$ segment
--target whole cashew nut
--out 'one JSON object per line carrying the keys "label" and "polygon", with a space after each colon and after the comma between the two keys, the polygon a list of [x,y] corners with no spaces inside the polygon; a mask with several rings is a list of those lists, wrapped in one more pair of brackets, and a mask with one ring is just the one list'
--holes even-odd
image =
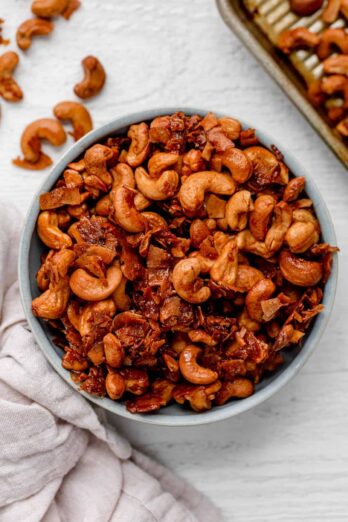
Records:
{"label": "whole cashew nut", "polygon": [[245,302],[248,313],[251,318],[252,319],[262,323],[263,317],[263,312],[261,302],[270,298],[275,291],[276,287],[274,283],[269,279],[264,278],[259,281],[251,288],[247,294]]}
{"label": "whole cashew nut", "polygon": [[250,214],[249,223],[249,227],[252,234],[256,240],[260,241],[264,241],[266,236],[270,219],[274,209],[276,203],[274,198],[270,195],[260,195],[254,203],[254,207]]}
{"label": "whole cashew nut", "polygon": [[274,154],[268,150],[263,147],[259,146],[253,146],[245,149],[244,154],[248,157],[251,162],[253,166],[253,178],[255,177],[257,182],[259,186],[263,186],[273,182],[277,176],[280,168],[279,162]]}
{"label": "whole cashew nut", "polygon": [[106,391],[109,397],[113,400],[117,400],[121,398],[124,393],[126,389],[126,385],[125,380],[120,374],[112,372],[113,373],[109,372],[106,377],[105,383]]}
{"label": "whole cashew nut", "polygon": [[128,137],[132,139],[127,155],[126,160],[128,164],[132,167],[137,167],[145,160],[149,153],[150,149],[150,145],[149,130],[148,125],[144,122],[139,124],[131,125],[131,126],[128,132]]}
{"label": "whole cashew nut", "polygon": [[148,174],[144,168],[138,167],[135,172],[135,178],[138,190],[147,198],[156,201],[161,201],[170,198],[175,194],[179,181],[179,176],[175,170],[166,170],[160,175],[158,179],[154,179]]}
{"label": "whole cashew nut", "polygon": [[233,141],[239,139],[242,128],[241,123],[237,120],[233,118],[229,117],[221,117],[223,118],[219,118],[218,122],[221,127],[228,138]]}
{"label": "whole cashew nut", "polygon": [[0,94],[6,101],[15,102],[20,101],[23,97],[23,93],[21,89],[13,77],[13,73],[18,64],[19,60],[18,54],[12,51],[8,51],[0,56]]}
{"label": "whole cashew nut", "polygon": [[73,131],[71,134],[74,138],[76,142],[77,141],[91,130],[92,130],[93,126],[92,120],[89,112],[82,104],[75,102],[68,101],[64,101],[59,103],[54,107],[53,112],[57,119],[62,120],[68,120],[72,121]]}
{"label": "whole cashew nut", "polygon": [[113,177],[113,181],[112,188],[115,189],[120,186],[124,185],[134,189],[135,187],[135,179],[133,171],[131,167],[126,163],[120,162],[114,167],[110,169],[111,173]]}
{"label": "whole cashew nut", "polygon": [[253,235],[250,230],[246,229],[241,232],[237,235],[237,242],[238,248],[242,251],[249,252],[253,254],[257,255],[261,257],[268,258],[274,254],[267,247],[264,242],[257,241]]}
{"label": "whole cashew nut", "polygon": [[130,309],[131,305],[131,300],[129,296],[127,295],[126,290],[127,278],[123,275],[120,283],[113,294],[112,293],[112,298],[118,310],[122,311],[126,311]]}
{"label": "whole cashew nut", "polygon": [[122,276],[122,270],[117,266],[111,266],[107,271],[105,280],[103,279],[94,277],[81,268],[76,269],[71,275],[70,280],[70,287],[74,294],[80,298],[89,301],[99,301],[111,296],[121,282]]}
{"label": "whole cashew nut", "polygon": [[108,172],[107,165],[108,161],[112,160],[114,155],[112,149],[104,145],[96,144],[87,150],[84,156],[85,167],[88,175],[91,176],[95,176],[101,179],[103,183],[107,186],[111,185],[113,181],[112,175]]}
{"label": "whole cashew nut", "polygon": [[57,319],[63,315],[67,307],[70,294],[69,281],[68,277],[59,278],[58,282],[54,282],[50,283],[49,288],[32,302],[32,310],[34,315],[46,319]]}
{"label": "whole cashew nut", "polygon": [[295,285],[303,287],[314,286],[319,282],[323,274],[323,268],[321,263],[316,261],[309,261],[298,257],[289,250],[285,249],[280,252],[279,259],[279,265],[282,274],[286,280]]}
{"label": "whole cashew nut", "polygon": [[326,59],[323,63],[323,68],[325,73],[332,74],[343,75],[348,76],[348,55],[333,55]]}
{"label": "whole cashew nut", "polygon": [[79,83],[75,85],[74,90],[75,94],[79,97],[83,99],[90,98],[96,96],[100,92],[104,85],[106,78],[106,76],[104,68],[100,62],[96,57],[92,56],[88,56],[81,61],[85,76],[83,80]]}
{"label": "whole cashew nut", "polygon": [[239,292],[247,292],[259,281],[264,278],[263,273],[259,270],[255,268],[248,265],[239,264],[237,272],[237,278],[236,276],[235,286]]}
{"label": "whole cashew nut", "polygon": [[111,198],[114,209],[114,214],[116,222],[124,229],[129,232],[134,233],[142,232],[147,224],[146,220],[137,209],[135,205],[135,199],[136,191],[125,186],[121,186],[111,191]]}
{"label": "whole cashew nut", "polygon": [[52,163],[52,160],[45,154],[41,151],[41,144],[40,140],[44,139],[48,141],[54,146],[61,146],[66,140],[66,134],[60,122],[54,119],[45,118],[47,119],[40,119],[33,122],[26,127],[21,137],[21,147],[24,158],[22,159],[18,158],[12,161],[14,164],[20,167],[38,169],[45,168]]}
{"label": "whole cashew nut", "polygon": [[68,234],[66,234],[59,229],[59,222],[58,213],[51,211],[45,211],[40,213],[38,218],[37,225],[37,232],[41,240],[44,244],[50,248],[55,249],[59,249],[72,246],[72,241]]}
{"label": "whole cashew nut", "polygon": [[34,18],[25,21],[18,27],[16,35],[16,40],[18,45],[20,49],[25,50],[31,46],[32,42],[32,38],[35,36],[45,36],[49,34],[53,31],[54,27],[53,23],[49,21],[38,18]]}
{"label": "whole cashew nut", "polygon": [[232,195],[228,202],[227,202],[225,214],[228,224],[231,229],[235,231],[240,231],[244,229],[247,225],[248,221],[248,213],[253,209],[253,204],[250,191],[245,190],[241,190]]}
{"label": "whole cashew nut", "polygon": [[283,200],[287,202],[294,201],[298,198],[299,194],[304,190],[305,184],[305,178],[303,177],[295,177],[289,181],[284,190],[283,196]]}
{"label": "whole cashew nut", "polygon": [[153,155],[150,159],[148,163],[148,173],[151,178],[159,178],[162,173],[170,167],[176,164],[179,158],[178,154],[170,153],[166,153],[160,152]]}
{"label": "whole cashew nut", "polygon": [[347,55],[348,53],[348,36],[344,29],[340,28],[329,28],[324,31],[321,36],[319,45],[317,49],[317,54],[320,60],[325,60],[329,56],[332,49],[335,46],[339,48],[342,54]]}
{"label": "whole cashew nut", "polygon": [[236,242],[234,238],[226,243],[218,257],[215,261],[210,271],[210,275],[213,280],[225,286],[230,287],[234,287],[237,276],[238,270],[238,248]]}
{"label": "whole cashew nut", "polygon": [[253,170],[252,163],[242,150],[233,147],[224,152],[221,157],[222,165],[228,168],[230,172],[233,179],[238,183],[244,183],[249,179],[252,174]]}
{"label": "whole cashew nut", "polygon": [[234,397],[237,398],[245,398],[253,394],[254,390],[254,386],[252,382],[248,379],[244,378],[237,378],[232,381],[226,381],[222,383],[222,388],[216,393],[215,403],[218,405],[222,405],[226,403],[230,399]]}
{"label": "whole cashew nut", "polygon": [[291,225],[292,221],[292,209],[286,202],[282,201],[276,205],[274,211],[274,220],[269,230],[266,235],[265,241],[265,245],[268,250],[272,253],[277,252],[281,247],[283,243],[286,233]]}
{"label": "whole cashew nut", "polygon": [[195,258],[191,258],[187,259],[184,259],[180,261],[175,265],[172,276],[174,288],[178,295],[188,302],[198,304],[206,301],[210,297],[211,293],[209,288],[203,286],[203,282],[198,277],[201,271],[201,265],[199,259]]}
{"label": "whole cashew nut", "polygon": [[218,379],[218,373],[208,368],[204,368],[197,363],[197,359],[203,350],[197,346],[190,344],[184,348],[180,354],[179,361],[179,367],[182,374],[186,380],[194,384],[210,384],[214,382]]}
{"label": "whole cashew nut", "polygon": [[288,230],[285,236],[285,240],[293,253],[302,253],[309,249],[312,246],[319,241],[319,234],[317,226],[311,222],[294,222]]}
{"label": "whole cashew nut", "polygon": [[305,27],[297,27],[297,28],[284,31],[280,34],[278,40],[277,45],[285,54],[289,54],[293,51],[297,49],[308,48],[313,48],[317,47],[320,41],[320,37]]}
{"label": "whole cashew nut", "polygon": [[41,18],[49,18],[55,16],[57,16],[65,10],[68,4],[68,0],[33,0],[31,8],[32,12],[37,16]]}
{"label": "whole cashew nut", "polygon": [[234,182],[231,177],[214,171],[202,171],[190,175],[180,189],[179,194],[180,203],[186,212],[195,213],[203,206],[205,193],[209,192],[222,195],[232,195],[235,191],[236,187]]}

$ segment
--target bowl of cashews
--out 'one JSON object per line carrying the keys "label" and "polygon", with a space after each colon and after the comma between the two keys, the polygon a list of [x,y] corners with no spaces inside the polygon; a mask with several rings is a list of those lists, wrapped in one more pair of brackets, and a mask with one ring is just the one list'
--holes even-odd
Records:
{"label": "bowl of cashews", "polygon": [[318,344],[333,307],[338,270],[335,232],[328,210],[314,182],[287,150],[265,133],[236,118],[201,110],[169,108],[145,111],[121,117],[87,134],[71,147],[51,171],[34,198],[25,221],[19,253],[19,279],[22,302],[30,328],[48,360],[64,380],[92,402],[114,414],[152,424],[173,426],[196,425],[218,421],[248,410],[275,394],[298,372]]}

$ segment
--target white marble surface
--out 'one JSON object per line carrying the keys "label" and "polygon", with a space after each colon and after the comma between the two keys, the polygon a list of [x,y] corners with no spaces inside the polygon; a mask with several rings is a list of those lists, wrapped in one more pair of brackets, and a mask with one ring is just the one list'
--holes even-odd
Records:
{"label": "white marble surface", "polygon": [[[96,54],[104,64],[108,74],[108,80],[102,95],[88,102],[96,127],[118,115],[143,108],[171,105],[184,105],[215,109],[239,116],[266,130],[293,151],[315,177],[327,203],[335,224],[340,248],[340,276],[335,309],[328,328],[315,354],[296,378],[276,396],[252,411],[214,426],[186,429],[155,428],[118,420],[117,424],[137,445],[169,466],[202,490],[221,507],[227,520],[241,522],[332,522],[348,520],[348,301],[347,297],[348,281],[347,265],[348,249],[348,177],[346,171],[287,98],[223,24],[212,0],[83,0],[83,6],[69,22],[58,20],[54,34],[45,39],[37,39],[26,55],[22,53],[16,76],[25,93],[25,99],[17,105],[1,102],[2,110],[0,125],[0,189],[2,197],[13,201],[24,214],[34,192],[48,173],[17,170],[9,161],[19,153],[19,137],[25,125],[36,118],[50,116],[53,104],[64,99],[75,99],[71,88],[81,76],[80,61],[87,54]],[[0,16],[6,19],[4,34],[12,39],[10,48],[15,50],[14,35],[16,26],[29,16],[29,0],[0,0]],[[70,145],[66,144],[61,150],[45,149],[56,158]]]}

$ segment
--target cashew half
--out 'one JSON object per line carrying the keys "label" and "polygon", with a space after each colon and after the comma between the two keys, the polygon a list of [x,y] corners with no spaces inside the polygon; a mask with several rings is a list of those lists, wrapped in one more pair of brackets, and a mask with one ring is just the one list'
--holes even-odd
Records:
{"label": "cashew half", "polygon": [[24,159],[18,158],[12,161],[16,165],[23,168],[32,168],[36,169],[45,168],[52,163],[52,160],[45,154],[41,151],[41,144],[40,140],[47,140],[54,146],[61,146],[66,140],[66,134],[60,122],[54,119],[45,118],[34,121],[26,127],[21,137],[21,148],[23,153]]}
{"label": "cashew half", "polygon": [[192,344],[190,344],[184,348],[180,354],[179,361],[179,367],[182,374],[186,380],[194,384],[210,384],[214,382],[218,379],[218,373],[208,368],[204,368],[197,363],[197,358],[202,353],[202,349]]}
{"label": "cashew half", "polygon": [[175,265],[172,276],[174,287],[178,295],[188,302],[198,304],[206,301],[210,297],[211,293],[209,288],[203,286],[203,282],[198,277],[201,271],[201,265],[199,259],[195,258],[188,258],[180,261]]}
{"label": "cashew half", "polygon": [[279,259],[279,265],[282,274],[286,280],[295,285],[303,287],[312,286],[316,285],[322,277],[323,273],[323,268],[321,263],[316,261],[309,261],[298,257],[289,250],[285,249],[280,252]]}
{"label": "cashew half", "polygon": [[296,28],[287,30],[282,32],[279,36],[277,44],[280,49],[286,54],[289,54],[293,51],[297,49],[309,48],[313,48],[317,47],[320,41],[320,37],[305,27],[298,27]]}
{"label": "cashew half", "polygon": [[32,12],[37,16],[43,18],[50,18],[54,16],[57,16],[65,10],[68,4],[68,0],[33,0],[31,8]]}
{"label": "cashew half", "polygon": [[165,153],[161,152],[153,155],[150,159],[148,163],[148,171],[151,178],[159,178],[161,174],[171,166],[175,165],[178,161],[178,154],[170,153]]}
{"label": "cashew half", "polygon": [[54,28],[54,26],[52,22],[38,18],[34,18],[25,21],[19,26],[17,30],[16,37],[17,43],[20,49],[25,50],[31,46],[32,42],[32,38],[35,36],[46,36],[52,32]]}
{"label": "cashew half", "polygon": [[93,126],[92,120],[89,112],[82,104],[75,102],[68,101],[64,101],[59,103],[54,107],[53,112],[57,119],[62,120],[70,120],[72,124],[73,128],[73,132],[70,134],[74,137],[75,141],[77,141],[91,130],[92,130]]}
{"label": "cashew half", "polygon": [[179,176],[175,170],[166,170],[160,175],[158,179],[154,179],[148,174],[144,168],[138,167],[135,172],[135,178],[138,190],[147,198],[156,201],[161,201],[170,198],[175,194],[179,181]]}
{"label": "cashew half", "polygon": [[59,229],[59,222],[58,213],[51,211],[45,211],[40,213],[38,218],[37,225],[37,232],[41,240],[44,244],[50,248],[55,249],[60,249],[65,247],[69,247],[72,245],[72,241],[68,234],[66,234]]}
{"label": "cashew half", "polygon": [[120,186],[124,185],[134,189],[135,187],[135,179],[133,171],[131,167],[127,163],[119,162],[116,166],[110,169],[110,171],[113,177],[113,181],[112,188],[115,189]]}
{"label": "cashew half", "polygon": [[50,283],[49,288],[32,302],[32,310],[34,315],[46,319],[57,319],[63,315],[67,307],[70,294],[69,281],[68,277],[59,278],[58,282],[54,282]]}
{"label": "cashew half", "polygon": [[248,313],[251,319],[256,320],[254,321],[262,322],[263,318],[263,312],[261,302],[270,298],[275,291],[276,287],[274,283],[269,279],[264,278],[259,281],[251,288],[247,294],[245,302]]}
{"label": "cashew half", "polygon": [[137,167],[145,160],[149,153],[150,149],[149,129],[147,124],[143,122],[139,124],[132,124],[128,132],[128,137],[132,139],[127,155],[126,160],[128,164],[132,167]]}
{"label": "cashew half", "polygon": [[267,233],[269,222],[275,206],[275,200],[272,196],[268,195],[261,195],[255,200],[254,207],[250,214],[249,225],[250,230],[254,237],[259,241],[264,241]]}
{"label": "cashew half", "polygon": [[263,147],[259,146],[253,146],[247,148],[243,151],[252,163],[253,167],[253,174],[252,179],[256,178],[255,179],[259,187],[272,183],[275,179],[278,174],[280,167],[279,162],[274,154],[267,149]]}
{"label": "cashew half", "polygon": [[285,239],[290,249],[294,253],[302,253],[309,249],[312,246],[319,241],[319,236],[318,227],[314,223],[310,222],[299,222],[299,221],[292,224],[285,235]]}
{"label": "cashew half", "polygon": [[76,269],[71,275],[70,280],[70,287],[74,294],[80,298],[89,301],[99,301],[111,296],[121,282],[122,276],[122,270],[117,266],[112,266],[107,270],[105,279],[94,277],[81,268]]}
{"label": "cashew half", "polygon": [[134,233],[142,232],[147,224],[146,220],[137,209],[134,201],[136,193],[134,190],[125,186],[121,186],[111,191],[110,195],[114,209],[115,221],[124,229],[129,232]]}
{"label": "cashew half", "polygon": [[13,77],[13,73],[18,64],[19,60],[18,54],[12,51],[8,51],[0,56],[0,94],[6,101],[15,102],[20,101],[23,97],[23,93],[21,89]]}
{"label": "cashew half", "polygon": [[88,175],[91,176],[95,176],[101,179],[104,184],[109,187],[112,183],[113,179],[107,168],[108,163],[114,156],[112,149],[104,145],[96,144],[89,148],[86,152],[84,156],[85,167]]}
{"label": "cashew half", "polygon": [[237,276],[238,268],[238,248],[236,242],[234,238],[226,243],[218,257],[215,261],[210,271],[210,275],[213,280],[225,286],[230,287],[234,287]]}
{"label": "cashew half", "polygon": [[236,289],[241,292],[247,292],[259,281],[264,278],[263,273],[259,270],[255,268],[248,265],[240,264],[238,267],[236,280],[235,285]]}
{"label": "cashew half", "polygon": [[104,350],[106,361],[108,365],[114,368],[120,368],[123,364],[125,353],[124,355],[124,350],[120,341],[114,334],[110,333],[104,336],[103,340]]}
{"label": "cashew half", "polygon": [[88,56],[82,60],[82,64],[85,76],[83,80],[79,83],[75,85],[74,90],[75,94],[79,97],[83,99],[90,98],[96,96],[100,92],[104,85],[106,78],[105,70],[100,62],[96,57],[92,56]]}
{"label": "cashew half", "polygon": [[266,235],[265,241],[265,245],[269,252],[274,253],[278,251],[281,247],[283,243],[286,234],[292,222],[292,209],[286,202],[282,201],[276,205],[274,211],[274,220],[269,230]]}
{"label": "cashew half", "polygon": [[244,229],[247,225],[248,221],[248,214],[251,209],[252,211],[253,204],[250,191],[245,190],[241,190],[232,195],[228,202],[227,202],[225,214],[228,224],[231,229],[235,231],[240,231]]}
{"label": "cashew half", "polygon": [[205,193],[209,192],[222,195],[232,195],[235,191],[236,187],[234,182],[231,177],[214,171],[202,171],[190,175],[180,189],[179,194],[180,203],[186,212],[194,213],[202,207],[204,202]]}
{"label": "cashew half", "polygon": [[253,169],[252,164],[248,157],[244,153],[242,150],[233,147],[228,149],[221,157],[222,165],[228,168],[230,172],[233,179],[238,183],[244,183],[249,179],[252,174]]}

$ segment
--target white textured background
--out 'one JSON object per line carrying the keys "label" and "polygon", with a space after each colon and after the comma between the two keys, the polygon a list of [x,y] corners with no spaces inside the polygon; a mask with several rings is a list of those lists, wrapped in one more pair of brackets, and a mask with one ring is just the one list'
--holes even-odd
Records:
{"label": "white textured background", "polygon": [[[81,77],[80,60],[88,54],[95,54],[103,63],[108,74],[107,84],[101,95],[87,103],[96,127],[121,114],[140,109],[170,105],[184,105],[215,109],[249,120],[256,127],[265,129],[293,152],[314,176],[334,219],[340,248],[340,277],[335,310],[327,330],[315,354],[296,378],[276,396],[252,411],[225,422],[194,429],[175,429],[141,426],[130,421],[117,421],[118,426],[140,447],[169,466],[202,490],[221,507],[228,521],[245,522],[332,522],[348,520],[348,372],[347,337],[348,332],[347,303],[348,276],[347,267],[348,243],[348,173],[285,96],[223,24],[212,0],[82,0],[84,6],[68,21],[58,19],[54,34],[47,38],[37,39],[26,54],[21,53],[16,76],[25,93],[25,99],[17,105],[1,102],[2,114],[0,124],[0,195],[12,200],[24,214],[34,192],[48,173],[17,170],[9,160],[18,155],[20,134],[26,124],[37,118],[50,116],[53,104],[64,99],[74,99],[72,87]],[[14,37],[16,26],[29,16],[30,0],[0,0],[0,17],[7,19],[3,35],[12,39],[9,49],[16,49]],[[55,159],[70,145],[66,144],[61,150],[46,149]]]}

